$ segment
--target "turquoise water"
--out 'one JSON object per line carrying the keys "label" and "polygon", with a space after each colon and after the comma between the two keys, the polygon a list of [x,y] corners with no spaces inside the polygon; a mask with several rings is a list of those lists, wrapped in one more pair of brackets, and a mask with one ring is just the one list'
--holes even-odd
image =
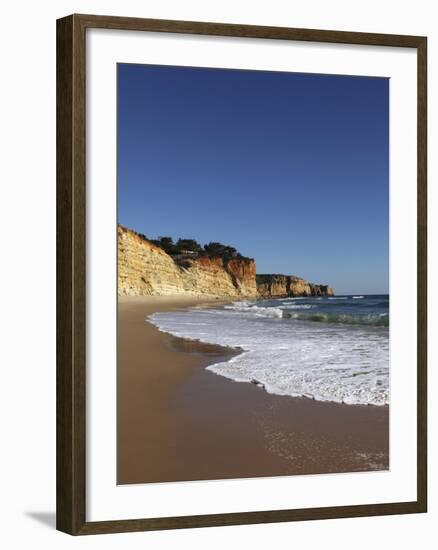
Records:
{"label": "turquoise water", "polygon": [[238,302],[228,307],[232,309],[246,310],[255,314],[281,318],[298,319],[326,323],[336,323],[354,325],[365,325],[379,327],[389,327],[389,295],[362,295],[358,294],[329,297],[314,297],[274,299],[249,302]]}

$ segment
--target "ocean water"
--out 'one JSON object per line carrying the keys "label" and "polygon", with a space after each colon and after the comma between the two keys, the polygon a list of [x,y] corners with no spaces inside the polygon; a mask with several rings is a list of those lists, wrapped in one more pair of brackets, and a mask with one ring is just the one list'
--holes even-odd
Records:
{"label": "ocean water", "polygon": [[389,295],[352,295],[350,296],[293,298],[251,301],[240,301],[209,309],[195,308],[182,311],[155,313],[147,319],[163,331],[177,336],[208,343],[241,348],[243,352],[227,361],[206,367],[215,373],[240,382],[253,382],[268,392],[280,395],[300,396],[318,400],[352,404],[389,405]]}

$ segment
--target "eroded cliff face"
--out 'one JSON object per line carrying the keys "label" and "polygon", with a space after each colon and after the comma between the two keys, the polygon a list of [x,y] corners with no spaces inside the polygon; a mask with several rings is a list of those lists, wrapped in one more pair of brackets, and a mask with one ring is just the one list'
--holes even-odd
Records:
{"label": "eroded cliff face", "polygon": [[201,295],[219,297],[257,297],[255,261],[251,259],[234,259],[226,263],[220,258],[203,257],[175,260],[160,248],[126,228],[118,226],[118,295]]}
{"label": "eroded cliff face", "polygon": [[118,226],[118,295],[191,295],[196,296],[266,298],[304,296],[333,296],[333,290],[329,286],[310,283],[299,277],[278,274],[256,275],[256,266],[253,259],[235,258],[225,262],[222,258],[203,256],[196,258],[186,257],[175,259],[146,239],[126,228]]}
{"label": "eroded cliff face", "polygon": [[264,275],[257,275],[256,278],[258,295],[263,298],[288,297],[311,296],[334,296],[333,289],[327,285],[316,284],[308,282],[301,278],[294,276],[275,274],[268,274]]}

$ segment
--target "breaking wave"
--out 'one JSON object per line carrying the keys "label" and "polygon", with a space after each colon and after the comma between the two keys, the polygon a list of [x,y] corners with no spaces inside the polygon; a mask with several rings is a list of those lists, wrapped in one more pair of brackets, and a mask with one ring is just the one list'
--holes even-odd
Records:
{"label": "breaking wave", "polygon": [[389,327],[389,314],[385,312],[383,313],[343,313],[339,312],[335,313],[316,311],[308,311],[318,307],[312,304],[289,304],[285,305],[282,303],[277,307],[260,306],[247,302],[236,302],[224,308],[257,317],[293,319],[297,319],[322,323],[336,323],[354,325],[363,325],[379,327]]}

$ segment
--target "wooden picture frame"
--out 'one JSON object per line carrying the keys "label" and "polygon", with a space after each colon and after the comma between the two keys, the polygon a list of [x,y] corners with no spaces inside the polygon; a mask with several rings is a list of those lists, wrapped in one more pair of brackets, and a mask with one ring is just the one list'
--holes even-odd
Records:
{"label": "wooden picture frame", "polygon": [[[316,519],[341,518],[427,512],[427,387],[426,364],[427,334],[426,275],[427,141],[427,41],[425,37],[336,31],[161,20],[76,14],[57,20],[57,530],[75,535],[230,525],[283,522]],[[91,28],[177,33],[363,45],[386,46],[415,49],[417,56],[417,101],[418,138],[417,155],[418,277],[417,418],[417,499],[409,502],[250,512],[90,522],[86,521],[86,366],[85,351],[86,329],[86,215],[85,171],[86,159],[85,136],[86,117],[85,100],[85,33]]]}

